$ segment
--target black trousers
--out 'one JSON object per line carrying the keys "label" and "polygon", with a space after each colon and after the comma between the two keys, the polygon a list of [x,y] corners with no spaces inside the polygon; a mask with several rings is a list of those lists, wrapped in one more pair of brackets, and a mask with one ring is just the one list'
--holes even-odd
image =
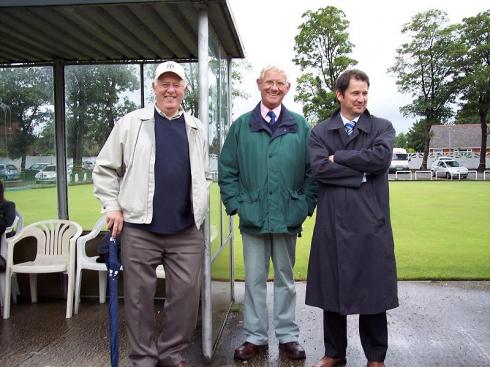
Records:
{"label": "black trousers", "polygon": [[[368,361],[377,361],[382,362],[385,358],[388,346],[388,340],[386,312],[369,315],[359,315],[359,333],[363,350]],[[324,311],[324,335],[325,355],[334,358],[346,357],[347,341],[347,317],[334,312]]]}

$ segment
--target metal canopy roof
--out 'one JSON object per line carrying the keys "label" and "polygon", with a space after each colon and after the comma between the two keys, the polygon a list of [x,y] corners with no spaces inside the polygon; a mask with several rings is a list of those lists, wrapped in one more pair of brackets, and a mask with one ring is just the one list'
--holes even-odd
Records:
{"label": "metal canopy roof", "polygon": [[200,9],[207,9],[210,24],[214,30],[228,57],[233,58],[244,58],[244,52],[229,8],[226,0],[180,0],[146,1],[136,0],[102,1],[24,0],[8,1],[0,0],[0,64],[23,63],[44,63],[59,60],[66,62],[97,62],[172,59],[198,59],[198,18]]}

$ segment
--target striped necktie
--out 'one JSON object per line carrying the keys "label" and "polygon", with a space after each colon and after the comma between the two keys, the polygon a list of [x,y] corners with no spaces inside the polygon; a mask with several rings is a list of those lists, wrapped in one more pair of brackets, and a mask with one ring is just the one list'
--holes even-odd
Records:
{"label": "striped necktie", "polygon": [[352,133],[356,123],[355,121],[353,121],[346,123],[344,126],[346,131],[348,135],[352,135],[350,134]]}
{"label": "striped necktie", "polygon": [[274,127],[276,120],[276,116],[274,112],[275,111],[270,110],[267,114],[267,116],[271,117],[270,118],[270,122],[269,123],[271,127]]}

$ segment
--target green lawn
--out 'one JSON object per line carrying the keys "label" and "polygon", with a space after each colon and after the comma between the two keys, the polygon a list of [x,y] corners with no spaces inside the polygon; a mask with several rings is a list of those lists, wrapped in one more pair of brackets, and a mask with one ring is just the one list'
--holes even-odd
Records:
{"label": "green lawn", "polygon": [[[490,223],[490,182],[437,182],[425,181],[423,182],[391,182],[390,187],[392,220],[399,279],[490,279],[490,232],[488,228]],[[5,194],[9,200],[15,201],[28,223],[38,220],[56,217],[56,193],[54,188],[19,191],[9,191]],[[86,228],[90,228],[99,216],[99,205],[97,200],[92,197],[92,185],[69,186],[69,205],[71,218],[79,222]],[[303,237],[298,239],[295,272],[295,278],[303,281],[306,277],[310,244],[314,223],[314,216],[304,223]],[[219,191],[217,185],[213,184],[211,192],[212,237],[212,253],[219,247],[220,239],[217,233],[219,226]],[[237,279],[243,279],[243,265],[241,237],[235,222],[235,274]],[[213,275],[217,278],[226,278],[226,256],[220,256],[213,266]]]}

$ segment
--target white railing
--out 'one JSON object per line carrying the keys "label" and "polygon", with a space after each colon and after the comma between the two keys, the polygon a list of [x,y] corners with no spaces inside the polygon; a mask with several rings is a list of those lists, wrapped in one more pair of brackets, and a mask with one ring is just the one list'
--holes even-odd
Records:
{"label": "white railing", "polygon": [[[396,171],[394,177],[391,173],[389,176],[391,180],[412,180],[412,174],[413,176],[413,180],[437,180],[444,179],[445,181],[450,180],[460,180],[464,179],[461,175],[461,173],[456,173],[452,174],[450,178],[447,178],[446,172],[434,172],[434,173],[430,170],[419,170],[413,171],[406,170],[402,171]],[[477,170],[469,170],[466,178],[477,181],[479,180],[490,180],[490,170],[487,170],[480,174]],[[398,177],[399,173],[401,175],[410,175],[407,177]]]}
{"label": "white railing", "polygon": [[459,172],[457,173],[451,174],[450,177],[451,180],[455,180],[456,178],[457,175],[457,179],[460,180],[461,180],[461,173]]}
{"label": "white railing", "polygon": [[409,174],[409,180],[412,180],[412,171],[408,170],[403,170],[405,171],[396,171],[395,174],[395,179],[398,180],[398,174]]}
{"label": "white railing", "polygon": [[414,175],[414,179],[417,180],[417,175],[423,175],[427,174],[429,175],[429,179],[432,180],[432,171],[428,170],[417,170],[419,171],[415,171]]}
{"label": "white railing", "polygon": [[478,180],[478,172],[475,170],[469,170],[468,173],[467,177],[468,179],[470,178],[470,174],[474,174],[475,176],[475,178],[473,179]]}
{"label": "white railing", "polygon": [[[439,172],[435,171],[434,174],[435,180],[437,180],[441,178],[446,178],[451,180],[455,180],[456,179],[461,180],[461,175],[459,172],[450,175],[450,178],[447,178],[447,174],[446,172]],[[468,171],[471,172],[477,172],[475,171]],[[440,174],[442,173],[442,175]]]}

